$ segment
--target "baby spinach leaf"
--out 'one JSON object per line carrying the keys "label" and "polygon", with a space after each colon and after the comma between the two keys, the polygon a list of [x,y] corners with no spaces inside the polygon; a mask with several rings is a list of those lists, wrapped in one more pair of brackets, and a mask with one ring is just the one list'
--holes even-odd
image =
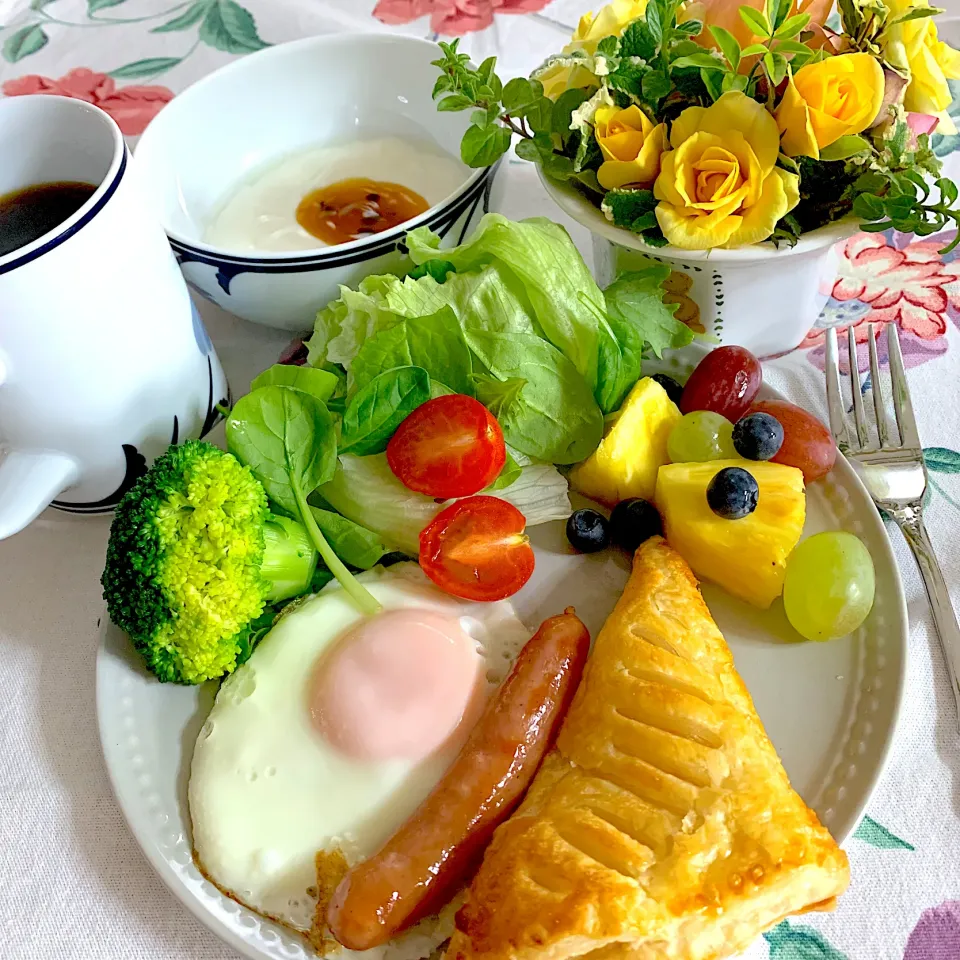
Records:
{"label": "baby spinach leaf", "polygon": [[505,380],[499,380],[487,375],[479,375],[474,378],[475,382],[477,399],[486,406],[495,417],[499,417],[501,411],[519,397],[520,392],[528,381],[523,378],[509,378]]}
{"label": "baby spinach leaf", "polygon": [[227,447],[240,461],[248,466],[263,485],[269,497],[302,521],[324,562],[364,614],[374,614],[382,608],[367,589],[354,578],[324,537],[307,503],[307,497],[316,487],[332,478],[337,468],[337,447],[333,419],[324,404],[314,396],[288,386],[272,385],[257,389],[238,400],[226,422]]}
{"label": "baby spinach leaf", "polygon": [[333,395],[339,385],[339,378],[329,371],[313,367],[284,364],[275,364],[254,378],[251,384],[251,391],[271,385],[279,385],[288,386],[311,395],[320,400],[325,402]]}
{"label": "baby spinach leaf", "polygon": [[423,368],[416,366],[403,366],[385,372],[373,378],[353,396],[344,414],[341,432],[341,452],[363,456],[384,451],[390,438],[400,424],[411,412],[430,398],[430,377]]}
{"label": "baby spinach leaf", "polygon": [[345,563],[359,569],[368,569],[376,564],[389,550],[377,534],[337,513],[311,505],[310,510],[318,526],[336,553]]}
{"label": "baby spinach leaf", "polygon": [[270,498],[295,515],[299,510],[294,488],[297,484],[306,495],[333,476],[337,460],[337,449],[332,417],[324,404],[315,397],[287,386],[271,385],[254,390],[237,401],[226,423],[226,437],[229,450],[251,469],[263,485]]}

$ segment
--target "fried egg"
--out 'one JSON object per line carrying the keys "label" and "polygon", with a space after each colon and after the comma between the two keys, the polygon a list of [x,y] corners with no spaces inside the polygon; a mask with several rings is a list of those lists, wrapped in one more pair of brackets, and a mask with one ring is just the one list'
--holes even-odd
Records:
{"label": "fried egg", "polygon": [[205,227],[203,238],[209,244],[238,253],[295,251],[329,246],[298,223],[297,212],[301,200],[312,192],[341,180],[360,177],[400,184],[420,195],[431,207],[443,201],[467,180],[471,172],[461,161],[428,141],[396,137],[358,140],[342,144],[315,146],[296,152],[255,170],[230,189]]}
{"label": "fried egg", "polygon": [[[195,853],[202,870],[217,886],[248,907],[301,933],[310,931],[317,905],[316,857],[319,851],[341,851],[349,866],[374,854],[428,795],[457,754],[489,694],[500,684],[530,634],[508,602],[478,604],[449,597],[430,583],[416,564],[404,563],[369,571],[359,577],[384,609],[380,621],[366,620],[336,583],[283,616],[244,665],[224,681],[195,747],[188,792]],[[450,623],[470,647],[468,654],[443,652],[443,666],[473,688],[454,710],[446,697],[435,727],[459,720],[447,735],[438,737],[416,696],[394,707],[414,716],[412,729],[426,732],[421,745],[380,723],[366,729],[366,736],[345,735],[322,709],[326,703],[348,727],[375,713],[374,697],[389,698],[389,677],[375,677],[365,685],[363,671],[385,674],[404,671],[401,654],[384,646],[396,635],[398,648],[403,641],[396,626],[404,612],[427,633]],[[383,947],[380,955],[398,960],[427,956],[452,930],[451,910],[445,925],[427,921],[402,936],[406,949]],[[446,673],[422,661],[415,665],[417,680],[405,677],[401,683],[443,685]],[[350,639],[372,622],[378,628],[367,642],[352,644]]]}

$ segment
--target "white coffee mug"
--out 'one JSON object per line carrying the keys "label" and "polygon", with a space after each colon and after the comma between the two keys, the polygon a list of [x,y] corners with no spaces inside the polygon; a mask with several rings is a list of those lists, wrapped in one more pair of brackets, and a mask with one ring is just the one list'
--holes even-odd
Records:
{"label": "white coffee mug", "polygon": [[120,130],[107,114],[86,102],[54,96],[0,98],[0,196],[34,184],[81,180],[98,186],[85,204],[55,229],[0,258],[0,540],[19,531],[49,505],[77,513],[108,513],[146,468],[170,443],[204,435],[218,418],[217,403],[227,403],[228,389],[218,358],[189,295],[163,231],[148,210]]}

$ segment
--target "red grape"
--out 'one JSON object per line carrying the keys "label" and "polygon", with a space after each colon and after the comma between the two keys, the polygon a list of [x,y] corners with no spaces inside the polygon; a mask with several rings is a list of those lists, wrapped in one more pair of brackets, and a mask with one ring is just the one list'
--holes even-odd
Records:
{"label": "red grape", "polygon": [[693,372],[685,385],[680,404],[680,411],[685,414],[700,410],[709,410],[721,415],[735,423],[745,414],[760,388],[762,381],[762,371],[758,359],[745,348],[737,346],[721,346],[706,355]]}
{"label": "red grape", "polygon": [[804,409],[786,401],[773,399],[754,402],[749,412],[763,412],[774,416],[784,429],[784,442],[777,454],[772,458],[772,462],[796,467],[802,470],[805,482],[809,483],[823,476],[831,470],[834,464],[837,452],[833,438],[822,422]]}

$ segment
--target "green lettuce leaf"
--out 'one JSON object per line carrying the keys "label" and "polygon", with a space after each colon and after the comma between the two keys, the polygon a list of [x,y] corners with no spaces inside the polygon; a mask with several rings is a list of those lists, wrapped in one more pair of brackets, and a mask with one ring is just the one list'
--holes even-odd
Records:
{"label": "green lettuce leaf", "polygon": [[380,374],[397,367],[416,366],[428,370],[431,380],[441,382],[449,391],[473,396],[474,390],[471,377],[474,372],[474,358],[465,341],[456,315],[451,306],[447,305],[429,316],[409,317],[379,332],[362,344],[350,367],[354,386],[359,390]]}
{"label": "green lettuce leaf", "polygon": [[[392,474],[384,454],[360,457],[348,454],[341,456],[338,468],[332,479],[317,491],[324,501],[345,517],[376,533],[388,547],[418,557],[420,531],[450,502],[438,503],[433,499],[409,490]],[[486,491],[513,504],[524,514],[528,527],[570,516],[567,480],[550,464],[531,464],[522,468],[520,473],[507,488]]]}
{"label": "green lettuce leaf", "polygon": [[[558,224],[541,217],[513,222],[500,214],[485,214],[468,241],[457,247],[443,251],[443,258],[453,264],[458,274],[496,264],[519,279],[531,310],[546,338],[567,357],[593,390],[597,377],[598,322],[595,314],[581,301],[584,296],[599,308],[603,309],[603,297],[589,270],[565,229]],[[435,258],[439,239],[426,228],[419,228],[408,234],[407,241],[412,261],[419,264]]]}

